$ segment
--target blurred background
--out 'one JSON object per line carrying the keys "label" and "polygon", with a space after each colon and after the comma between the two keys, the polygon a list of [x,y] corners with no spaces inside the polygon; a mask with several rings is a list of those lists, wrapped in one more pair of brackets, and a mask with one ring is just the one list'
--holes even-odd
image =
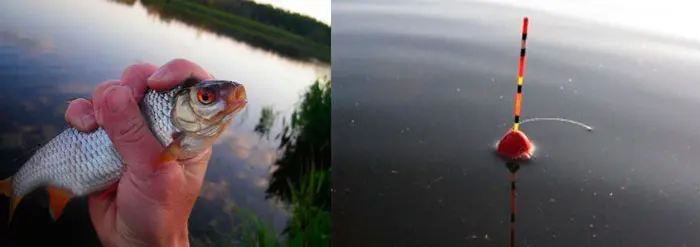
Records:
{"label": "blurred background", "polygon": [[507,246],[509,242],[510,201],[510,174],[503,161],[495,156],[495,144],[512,125],[523,16],[530,16],[521,119],[542,118],[566,118],[594,126],[592,133],[576,125],[552,121],[528,122],[520,126],[537,147],[533,159],[517,172],[516,246],[700,246],[700,168],[698,164],[700,141],[698,110],[700,103],[700,29],[694,28],[700,21],[694,4],[686,1],[562,1],[516,0],[483,1],[467,0],[421,1],[357,0],[333,2],[333,77],[336,87],[333,100],[334,174],[333,218],[335,246]]}
{"label": "blurred background", "polygon": [[[3,178],[11,176],[39,145],[46,142],[67,126],[63,117],[68,98],[89,97],[97,83],[120,77],[124,68],[134,63],[145,62],[161,65],[175,58],[184,58],[197,63],[220,79],[239,81],[246,86],[250,104],[234,121],[215,146],[205,185],[191,215],[189,228],[192,246],[251,246],[255,241],[271,247],[294,238],[302,246],[327,246],[330,240],[330,0],[298,1],[268,0],[258,2],[238,0],[167,0],[15,1],[0,1],[0,113],[0,174]],[[51,223],[46,192],[37,190],[20,203],[11,226],[0,225],[0,246],[25,246],[47,242],[77,246],[100,246],[89,219],[86,200],[76,199],[70,202],[61,218]],[[1,198],[0,211],[7,212],[9,199]],[[7,221],[7,214],[0,214],[0,220]]]}

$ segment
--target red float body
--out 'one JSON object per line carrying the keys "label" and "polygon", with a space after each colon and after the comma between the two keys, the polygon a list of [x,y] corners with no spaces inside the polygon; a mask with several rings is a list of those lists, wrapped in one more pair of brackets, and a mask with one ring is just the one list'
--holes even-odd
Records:
{"label": "red float body", "polygon": [[497,149],[498,154],[503,157],[512,160],[527,160],[531,158],[534,150],[534,146],[529,139],[523,132],[519,131],[514,131],[511,129],[502,137],[498,144]]}

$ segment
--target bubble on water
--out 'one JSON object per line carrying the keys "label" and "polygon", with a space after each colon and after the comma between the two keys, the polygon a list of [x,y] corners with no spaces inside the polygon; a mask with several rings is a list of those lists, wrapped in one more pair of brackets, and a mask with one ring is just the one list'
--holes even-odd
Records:
{"label": "bubble on water", "polygon": [[596,238],[597,236],[598,235],[594,233],[593,235],[592,233],[592,238]]}
{"label": "bubble on water", "polygon": [[354,118],[353,120],[352,118],[350,121],[351,124],[354,124],[355,122]]}
{"label": "bubble on water", "polygon": [[550,198],[549,201],[551,203],[555,203],[557,200],[553,198]]}
{"label": "bubble on water", "polygon": [[564,87],[562,86],[560,86],[560,90],[564,90]]}
{"label": "bubble on water", "polygon": [[574,79],[570,78],[569,77],[568,82],[572,82],[573,80]]}
{"label": "bubble on water", "polygon": [[457,88],[456,91],[459,92],[462,90],[459,88]]}
{"label": "bubble on water", "polygon": [[596,196],[597,194],[597,192],[593,192],[593,196]]}
{"label": "bubble on water", "polygon": [[576,220],[572,217],[570,217],[569,220],[570,222],[574,222]]}
{"label": "bubble on water", "polygon": [[499,99],[503,99],[504,97],[505,96],[501,95],[500,94]]}
{"label": "bubble on water", "polygon": [[613,192],[610,192],[609,195],[609,197],[613,197]]}
{"label": "bubble on water", "polygon": [[593,224],[589,224],[589,228],[593,229],[594,227],[594,225]]}

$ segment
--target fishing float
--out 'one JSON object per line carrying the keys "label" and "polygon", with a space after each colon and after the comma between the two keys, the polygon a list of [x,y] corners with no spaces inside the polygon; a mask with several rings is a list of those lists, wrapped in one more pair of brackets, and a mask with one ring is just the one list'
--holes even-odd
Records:
{"label": "fishing float", "polygon": [[497,147],[497,151],[499,155],[505,158],[516,161],[519,160],[529,160],[532,156],[535,147],[524,132],[519,129],[520,123],[520,117],[522,101],[522,93],[524,81],[524,72],[526,59],[526,45],[529,23],[529,17],[523,19],[521,47],[517,81],[517,90],[515,99],[514,116],[514,120],[513,127],[499,140]]}
{"label": "fishing float", "polygon": [[535,149],[534,145],[527,136],[520,128],[520,125],[528,122],[547,121],[552,121],[576,125],[584,128],[588,131],[593,131],[593,127],[573,120],[562,118],[532,118],[521,121],[520,119],[523,96],[524,75],[526,60],[526,48],[529,23],[529,18],[525,17],[523,20],[520,55],[517,82],[517,87],[514,110],[514,119],[513,126],[499,141],[497,145],[497,151],[500,156],[512,161],[527,161],[532,157]]}

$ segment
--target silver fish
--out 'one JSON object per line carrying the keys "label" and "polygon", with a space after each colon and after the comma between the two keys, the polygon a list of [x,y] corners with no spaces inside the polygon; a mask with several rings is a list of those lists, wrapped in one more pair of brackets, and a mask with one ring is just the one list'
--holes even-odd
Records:
{"label": "silver fish", "polygon": [[[10,218],[22,197],[40,187],[55,188],[70,192],[74,196],[79,197],[103,190],[115,184],[121,176],[124,168],[123,159],[116,150],[107,134],[101,127],[90,133],[81,133],[73,127],[65,130],[36,151],[30,159],[24,163],[18,172],[10,178],[0,181],[0,192],[11,198]],[[148,90],[140,104],[141,109],[149,127],[156,138],[167,150],[177,137],[177,149],[184,155],[191,155],[210,147],[219,135],[229,124],[234,115],[248,103],[245,88],[240,84],[232,81],[188,79],[186,82],[172,90],[160,91]],[[51,211],[52,217],[57,218],[65,205],[59,205],[59,212]]]}

